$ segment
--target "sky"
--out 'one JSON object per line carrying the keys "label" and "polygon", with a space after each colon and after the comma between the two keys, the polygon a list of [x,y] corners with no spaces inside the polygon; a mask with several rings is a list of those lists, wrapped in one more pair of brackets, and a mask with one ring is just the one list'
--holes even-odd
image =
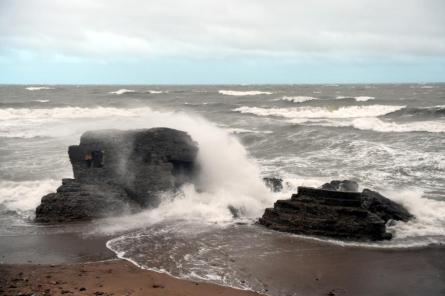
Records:
{"label": "sky", "polygon": [[445,82],[445,1],[439,0],[179,0],[0,0],[0,83],[7,84],[243,84],[306,83],[370,83]]}

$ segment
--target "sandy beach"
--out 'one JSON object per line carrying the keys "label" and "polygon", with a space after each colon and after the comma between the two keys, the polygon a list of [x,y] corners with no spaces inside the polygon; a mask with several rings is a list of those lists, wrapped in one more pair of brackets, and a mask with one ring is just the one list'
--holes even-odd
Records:
{"label": "sandy beach", "polygon": [[0,295],[102,295],[164,295],[168,296],[183,295],[218,295],[225,296],[260,295],[252,292],[233,289],[215,285],[176,279],[167,275],[140,269],[125,260],[109,260],[100,262],[54,265],[37,265],[29,264],[7,265],[0,265]]}
{"label": "sandy beach", "polygon": [[[277,250],[292,242],[295,252],[285,251],[275,256],[273,260],[259,257],[256,261],[241,258],[239,263],[247,268],[245,274],[259,279],[263,282],[265,289],[257,292],[270,295],[302,295],[306,296],[327,295],[358,295],[362,296],[389,295],[437,296],[445,294],[445,265],[444,248],[440,246],[408,249],[380,249],[353,247],[345,247],[311,240],[282,236],[272,242]],[[90,295],[259,295],[252,292],[239,290],[212,284],[178,279],[167,275],[141,269],[126,260],[117,259],[114,253],[105,248],[106,237],[100,236],[85,237],[74,233],[31,236],[14,236],[0,242],[0,253],[2,257],[0,268],[0,295]]]}

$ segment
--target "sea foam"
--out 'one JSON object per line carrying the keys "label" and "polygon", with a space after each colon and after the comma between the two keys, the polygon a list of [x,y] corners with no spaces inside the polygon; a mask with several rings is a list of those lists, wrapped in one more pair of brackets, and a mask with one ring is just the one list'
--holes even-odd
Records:
{"label": "sea foam", "polygon": [[289,120],[290,123],[316,126],[339,127],[350,127],[361,130],[367,130],[379,132],[398,132],[402,133],[409,132],[420,132],[441,133],[445,133],[445,121],[419,121],[403,123],[398,123],[373,117],[369,117],[367,118],[354,118],[351,120],[338,120],[332,119],[324,120],[310,119],[293,119]]}
{"label": "sea foam", "polygon": [[374,100],[375,98],[376,97],[368,96],[338,96],[335,98],[340,99],[351,99],[351,98],[358,102],[365,102],[370,100]]}
{"label": "sea foam", "polygon": [[252,114],[259,116],[275,116],[287,118],[349,118],[372,117],[381,116],[404,108],[405,106],[374,105],[373,105],[367,106],[348,106],[335,108],[321,107],[306,107],[284,108],[265,108],[243,106],[232,110],[238,112]]}
{"label": "sea foam", "polygon": [[119,89],[119,90],[108,92],[111,94],[120,95],[128,93],[135,93],[135,90],[125,89]]}
{"label": "sea foam", "polygon": [[0,181],[0,204],[10,210],[19,212],[34,211],[36,207],[40,202],[41,199],[44,195],[54,191],[60,184],[60,180],[46,179],[45,180],[27,181],[18,182],[10,181]]}
{"label": "sea foam", "polygon": [[302,103],[307,101],[318,100],[320,100],[319,99],[315,97],[305,96],[283,96],[281,99],[281,100],[288,101],[296,103]]}
{"label": "sea foam", "polygon": [[272,93],[273,92],[262,91],[258,91],[254,90],[250,91],[243,91],[225,90],[219,90],[219,93],[223,95],[234,96],[246,96],[265,95],[271,95]]}

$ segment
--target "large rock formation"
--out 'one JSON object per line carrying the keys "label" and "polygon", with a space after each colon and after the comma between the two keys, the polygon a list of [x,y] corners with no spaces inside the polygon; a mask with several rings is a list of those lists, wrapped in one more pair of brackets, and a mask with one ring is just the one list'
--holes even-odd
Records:
{"label": "large rock formation", "polygon": [[196,159],[198,150],[197,145],[186,132],[167,128],[155,128],[150,129],[125,131],[115,130],[105,130],[85,132],[82,136],[79,145],[70,146],[68,152],[73,169],[74,179],[64,179],[56,193],[52,193],[43,197],[41,203],[36,210],[36,222],[48,222],[82,220],[126,213],[157,204],[159,192],[174,191],[186,182],[192,182],[198,170]]}
{"label": "large rock formation", "polygon": [[[298,187],[298,194],[293,194],[290,200],[279,200],[275,203],[273,208],[267,208],[263,216],[259,219],[259,223],[275,230],[300,234],[331,237],[356,240],[378,240],[391,239],[392,235],[386,232],[386,221],[395,220],[408,221],[412,216],[406,209],[376,192],[366,189],[362,192],[352,192],[329,190],[304,187]],[[350,183],[346,183],[351,185],[350,189],[356,188]]]}

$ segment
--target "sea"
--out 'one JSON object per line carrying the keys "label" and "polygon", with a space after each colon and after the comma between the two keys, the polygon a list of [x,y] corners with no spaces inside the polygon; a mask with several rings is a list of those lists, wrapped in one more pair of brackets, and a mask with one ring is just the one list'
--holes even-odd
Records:
{"label": "sea", "polygon": [[[126,259],[143,268],[167,273],[175,277],[208,282],[286,296],[288,292],[270,282],[272,261],[286,263],[286,258],[327,250],[329,246],[368,249],[400,250],[445,245],[445,84],[375,84],[343,85],[327,84],[323,85],[20,85],[0,85],[0,239],[18,235],[34,235],[72,231],[88,235],[108,235],[107,247],[119,257]],[[90,223],[87,227],[71,226],[58,227],[33,224],[34,211],[42,196],[56,190],[62,179],[73,175],[67,152],[68,145],[78,144],[82,132],[97,129],[135,129],[152,127],[169,127],[187,131],[199,145],[198,159],[202,168],[203,190],[195,190],[194,185],[185,185],[177,194],[164,193],[160,206],[129,216],[107,218]],[[299,186],[319,186],[326,182],[346,179],[357,181],[361,188],[370,188],[405,206],[415,217],[413,221],[392,223],[387,227],[394,237],[390,242],[352,242],[274,232],[256,224],[257,218],[278,199],[290,198]],[[283,192],[273,193],[262,182],[263,177],[283,178]],[[240,216],[233,217],[230,207],[239,209]]]}

